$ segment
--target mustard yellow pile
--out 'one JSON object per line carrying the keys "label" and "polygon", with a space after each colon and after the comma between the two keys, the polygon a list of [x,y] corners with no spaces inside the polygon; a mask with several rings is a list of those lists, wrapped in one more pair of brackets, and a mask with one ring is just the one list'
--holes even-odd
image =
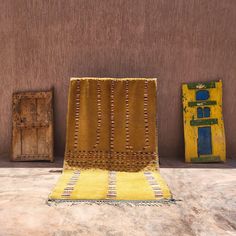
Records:
{"label": "mustard yellow pile", "polygon": [[50,195],[49,200],[104,200],[152,201],[167,200],[171,199],[171,194],[167,185],[160,175],[158,168],[156,113],[156,79],[124,78],[125,79],[104,78],[72,78],[70,84],[68,107],[66,147],[63,173],[54,189]]}

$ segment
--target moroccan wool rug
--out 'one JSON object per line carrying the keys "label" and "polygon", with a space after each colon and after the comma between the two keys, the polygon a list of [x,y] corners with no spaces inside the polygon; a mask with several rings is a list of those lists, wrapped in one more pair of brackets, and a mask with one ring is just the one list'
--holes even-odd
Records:
{"label": "moroccan wool rug", "polygon": [[67,127],[66,148],[63,172],[58,182],[49,197],[49,201],[88,201],[92,200],[109,202],[124,201],[147,203],[171,200],[171,194],[169,189],[165,182],[160,175],[159,170],[157,147],[156,104],[156,79],[124,78],[125,79],[106,78],[72,78],[70,82],[70,86],[68,106]]}

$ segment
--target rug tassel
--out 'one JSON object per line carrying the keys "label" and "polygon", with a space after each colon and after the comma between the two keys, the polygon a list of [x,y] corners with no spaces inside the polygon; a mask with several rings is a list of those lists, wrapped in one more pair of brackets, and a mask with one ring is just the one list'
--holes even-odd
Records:
{"label": "rug tassel", "polygon": [[81,205],[103,205],[122,206],[127,206],[131,207],[140,206],[159,206],[176,204],[176,200],[175,199],[171,199],[169,200],[149,201],[130,201],[120,200],[122,201],[116,200],[115,201],[109,200],[47,200],[46,203],[49,206],[55,206],[64,205],[68,206]]}

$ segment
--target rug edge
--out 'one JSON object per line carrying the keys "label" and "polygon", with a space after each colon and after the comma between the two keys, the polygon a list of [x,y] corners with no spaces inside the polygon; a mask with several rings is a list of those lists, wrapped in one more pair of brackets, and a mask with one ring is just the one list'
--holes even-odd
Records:
{"label": "rug edge", "polygon": [[109,205],[118,206],[122,205],[133,206],[158,206],[167,205],[176,204],[176,200],[173,198],[169,198],[171,199],[150,200],[111,200],[107,199],[99,200],[90,200],[82,199],[76,200],[56,199],[50,199],[46,200],[46,204],[49,206],[57,205],[61,204],[72,205],[70,206],[82,204],[91,205],[95,205],[93,204],[100,205]]}

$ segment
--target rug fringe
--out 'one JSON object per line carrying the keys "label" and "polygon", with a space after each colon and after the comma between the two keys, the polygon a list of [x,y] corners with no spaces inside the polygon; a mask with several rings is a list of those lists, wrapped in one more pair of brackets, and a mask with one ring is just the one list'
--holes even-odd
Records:
{"label": "rug fringe", "polygon": [[132,207],[137,206],[159,206],[175,204],[176,202],[176,200],[175,199],[155,200],[146,200],[141,201],[137,200],[56,200],[50,199],[46,201],[46,204],[49,206],[56,206],[61,205],[65,206],[84,205],[103,205],[122,206],[128,206]]}

